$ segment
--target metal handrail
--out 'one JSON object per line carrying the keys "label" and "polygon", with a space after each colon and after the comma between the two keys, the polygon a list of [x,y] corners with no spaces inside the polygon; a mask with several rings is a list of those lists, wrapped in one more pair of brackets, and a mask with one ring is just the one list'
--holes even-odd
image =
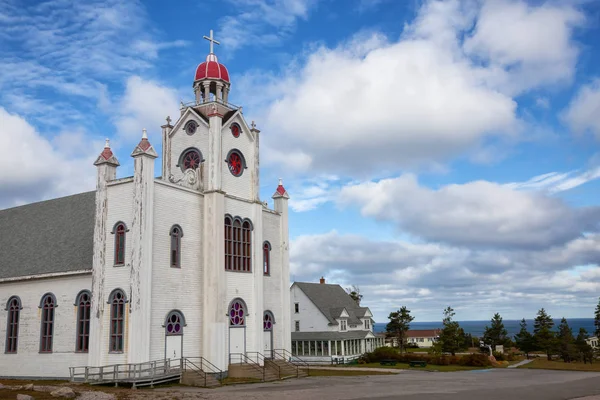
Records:
{"label": "metal handrail", "polygon": [[[246,355],[254,355],[255,358],[256,356],[256,362],[260,365],[261,360],[264,366],[263,371],[263,378],[267,367],[267,364],[271,369],[275,369],[277,373],[277,378],[281,380],[281,367],[272,361],[265,357],[262,353],[258,352],[246,352]],[[250,359],[253,356],[249,356]]]}
{"label": "metal handrail", "polygon": [[245,354],[241,353],[230,353],[229,358],[229,362],[230,364],[234,364],[232,355],[233,356],[234,356],[240,360],[239,364],[241,364],[245,363],[262,373],[262,380],[264,383],[265,379],[265,369],[260,366],[257,362],[255,362],[251,359]]}
{"label": "metal handrail", "polygon": [[[199,368],[206,376],[208,370],[209,374],[218,375],[218,379],[220,382],[223,378],[223,371],[217,367],[205,358],[203,357],[185,357],[184,359],[188,362],[197,367],[195,361],[198,360],[200,365]],[[194,361],[189,361],[193,359]]]}
{"label": "metal handrail", "polygon": [[310,374],[310,369],[309,364],[305,361],[294,355],[286,349],[274,349],[272,351],[275,359],[278,359],[277,356],[282,360],[287,362],[295,366],[297,371],[297,377],[299,377],[300,368],[306,369],[307,373]]}

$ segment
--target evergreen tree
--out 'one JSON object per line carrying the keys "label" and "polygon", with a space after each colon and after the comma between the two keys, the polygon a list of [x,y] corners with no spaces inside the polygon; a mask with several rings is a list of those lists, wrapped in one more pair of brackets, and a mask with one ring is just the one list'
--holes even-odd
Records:
{"label": "evergreen tree", "polygon": [[520,323],[520,329],[519,333],[515,335],[515,339],[516,345],[520,350],[526,354],[527,359],[529,359],[529,353],[535,350],[535,345],[533,337],[531,333],[527,329],[527,324],[525,319],[522,319]]}
{"label": "evergreen tree", "polygon": [[575,340],[573,336],[572,331],[568,324],[567,320],[563,317],[559,326],[557,336],[557,340],[558,348],[560,355],[564,362],[569,363],[575,359],[577,354],[575,346]]}
{"label": "evergreen tree", "polygon": [[534,333],[533,335],[536,348],[545,352],[549,361],[552,359],[552,353],[555,348],[555,334],[552,330],[554,323],[550,315],[547,314],[544,308],[539,310],[534,322]]}
{"label": "evergreen tree", "polygon": [[451,307],[447,307],[444,311],[443,328],[440,333],[439,339],[443,352],[450,353],[454,356],[456,352],[464,348],[464,344],[465,340],[464,336],[464,332],[457,322],[452,320],[455,314],[453,309]]}
{"label": "evergreen tree", "polygon": [[508,337],[508,333],[504,326],[502,318],[499,313],[495,313],[491,321],[491,327],[486,326],[484,331],[483,340],[485,345],[491,345],[494,351],[496,345],[500,345],[507,346],[510,341]]}
{"label": "evergreen tree", "polygon": [[410,315],[410,311],[404,306],[397,311],[389,313],[388,319],[390,320],[386,326],[386,332],[388,337],[393,337],[397,339],[398,346],[400,347],[402,353],[404,348],[404,344],[406,339],[406,332],[410,329],[410,324],[414,319],[414,317]]}
{"label": "evergreen tree", "polygon": [[588,361],[592,364],[594,357],[594,353],[593,348],[585,341],[589,336],[586,330],[582,327],[579,331],[578,335],[575,341],[575,346],[577,350],[578,354],[578,358],[585,363]]}
{"label": "evergreen tree", "polygon": [[599,297],[599,302],[595,310],[595,315],[594,319],[595,331],[594,333],[596,337],[600,338],[600,299]]}

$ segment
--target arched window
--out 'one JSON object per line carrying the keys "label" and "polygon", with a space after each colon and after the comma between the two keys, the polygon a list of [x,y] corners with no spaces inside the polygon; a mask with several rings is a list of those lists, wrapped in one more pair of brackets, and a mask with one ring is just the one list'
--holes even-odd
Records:
{"label": "arched window", "polygon": [[263,271],[264,275],[270,275],[270,258],[271,246],[269,242],[265,241],[263,244]]}
{"label": "arched window", "polygon": [[125,261],[125,236],[127,229],[123,222],[118,222],[113,229],[113,234],[115,234],[115,244],[114,265],[124,265]]}
{"label": "arched window", "polygon": [[189,148],[184,151],[181,155],[179,161],[179,165],[183,173],[184,172],[189,169],[195,170],[199,167],[203,160],[202,155],[197,149],[193,148]]}
{"label": "arched window", "polygon": [[16,296],[11,296],[7,303],[6,310],[8,311],[7,328],[6,336],[5,353],[17,353],[18,343],[19,323],[20,311],[22,308],[20,298]]}
{"label": "arched window", "polygon": [[41,321],[40,352],[43,353],[48,353],[52,352],[53,344],[53,336],[54,320],[56,304],[56,299],[54,295],[50,293],[43,295],[40,305],[42,313]]}
{"label": "arched window", "polygon": [[241,299],[238,298],[233,300],[230,304],[229,311],[229,316],[230,326],[242,327],[245,326],[245,321],[247,313],[245,302]]}
{"label": "arched window", "polygon": [[87,290],[83,290],[78,295],[76,299],[75,306],[77,307],[76,344],[76,352],[83,352],[87,353],[89,349],[90,316],[91,310],[91,293]]}
{"label": "arched window", "polygon": [[169,313],[166,319],[165,324],[165,333],[167,336],[176,335],[183,335],[183,328],[185,325],[185,319],[182,313],[176,310]]}
{"label": "arched window", "polygon": [[266,311],[264,312],[263,323],[263,330],[266,331],[270,331],[273,329],[273,325],[275,322],[274,317],[271,311]]}
{"label": "arched window", "polygon": [[109,352],[123,352],[124,346],[124,324],[125,304],[127,301],[124,292],[120,289],[116,289],[109,295],[110,313],[110,331]]}
{"label": "arched window", "polygon": [[181,239],[183,236],[183,231],[179,225],[174,225],[171,229],[170,233],[171,239],[170,262],[171,267],[176,268],[180,268],[181,246]]}
{"label": "arched window", "polygon": [[225,269],[230,271],[251,272],[252,243],[251,239],[252,223],[248,220],[243,220],[238,217],[232,217],[228,215],[225,218]]}

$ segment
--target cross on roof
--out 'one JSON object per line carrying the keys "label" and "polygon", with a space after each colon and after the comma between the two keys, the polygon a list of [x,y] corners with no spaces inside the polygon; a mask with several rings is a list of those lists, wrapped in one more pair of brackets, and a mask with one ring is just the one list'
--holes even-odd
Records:
{"label": "cross on roof", "polygon": [[214,39],[213,36],[213,30],[210,30],[210,37],[206,36],[206,35],[202,37],[210,42],[210,54],[214,54],[213,48],[213,44],[221,45],[220,44],[220,42]]}

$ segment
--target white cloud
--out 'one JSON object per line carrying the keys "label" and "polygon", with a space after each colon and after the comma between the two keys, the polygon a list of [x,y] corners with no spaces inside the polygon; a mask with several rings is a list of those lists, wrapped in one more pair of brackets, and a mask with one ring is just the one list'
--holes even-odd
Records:
{"label": "white cloud", "polygon": [[565,111],[562,116],[566,122],[574,131],[579,133],[588,131],[600,138],[600,77],[590,83],[581,87]]}
{"label": "white cloud", "polygon": [[217,38],[223,45],[226,52],[235,50],[246,45],[265,46],[277,45],[294,30],[298,19],[306,19],[311,8],[316,4],[318,0],[229,0],[239,14],[223,17],[219,24],[220,28]]}
{"label": "white cloud", "polygon": [[[573,6],[550,3],[534,6],[521,1],[463,2],[450,0],[425,2],[414,21],[406,26],[399,40],[393,43],[381,35],[362,33],[334,48],[318,47],[304,59],[295,59],[278,75],[254,71],[242,79],[246,87],[260,84],[263,89],[251,101],[267,131],[278,132],[272,137],[265,135],[263,142],[270,150],[264,162],[272,163],[301,158],[303,163],[287,162],[300,172],[333,173],[358,177],[369,176],[375,172],[387,174],[410,168],[437,165],[466,152],[475,160],[494,161],[487,141],[514,143],[523,135],[532,135],[517,115],[517,103],[513,97],[528,90],[569,81],[573,74],[578,52],[573,36],[574,29],[586,22],[581,13]],[[520,42],[512,46],[503,46],[501,32],[506,32],[508,42]]]}
{"label": "white cloud", "polygon": [[461,246],[478,247],[539,248],[563,244],[580,236],[587,231],[597,231],[600,220],[600,208],[596,207],[574,209],[559,199],[546,196],[541,193],[514,190],[508,186],[485,181],[476,181],[463,184],[452,184],[433,190],[419,185],[415,176],[407,174],[395,178],[346,186],[341,190],[338,202],[342,204],[358,204],[363,215],[381,220],[394,221],[400,229],[428,240],[439,241]]}
{"label": "white cloud", "polygon": [[514,189],[533,190],[537,190],[553,194],[569,190],[600,178],[600,166],[596,165],[593,165],[585,171],[572,171],[564,173],[552,172],[534,177],[524,182],[515,182],[504,185]]}
{"label": "white cloud", "polygon": [[0,107],[0,141],[5,149],[4,154],[0,159],[0,207],[6,207],[25,203],[30,201],[66,195],[94,189],[95,185],[95,169],[92,164],[102,148],[100,141],[96,142],[87,137],[81,132],[63,132],[51,141],[41,136],[32,125],[19,115],[9,113],[4,108]]}
{"label": "white cloud", "polygon": [[[531,318],[539,308],[545,307],[554,315],[584,316],[593,312],[593,308],[597,303],[597,292],[600,288],[600,275],[594,273],[600,254],[600,236],[596,235],[576,239],[563,245],[537,250],[474,250],[441,245],[412,243],[400,241],[377,241],[361,236],[340,234],[334,231],[325,234],[300,236],[290,244],[291,272],[294,280],[315,282],[324,275],[328,282],[348,286],[357,283],[364,295],[363,303],[371,308],[378,322],[383,322],[390,311],[406,304],[419,321],[439,320],[444,307],[451,305],[457,310],[459,318],[465,320],[485,320],[498,311],[507,319]],[[588,265],[588,269],[580,270],[579,265]],[[473,298],[477,298],[477,307],[473,307]]]}
{"label": "white cloud", "polygon": [[160,126],[165,124],[166,117],[169,116],[175,121],[179,115],[178,100],[177,92],[173,89],[154,81],[144,79],[138,76],[132,76],[127,80],[125,91],[118,104],[118,114],[114,121],[118,131],[118,136],[127,140],[134,140],[139,139],[143,128],[148,129],[148,135],[158,138],[154,140],[160,141]]}

